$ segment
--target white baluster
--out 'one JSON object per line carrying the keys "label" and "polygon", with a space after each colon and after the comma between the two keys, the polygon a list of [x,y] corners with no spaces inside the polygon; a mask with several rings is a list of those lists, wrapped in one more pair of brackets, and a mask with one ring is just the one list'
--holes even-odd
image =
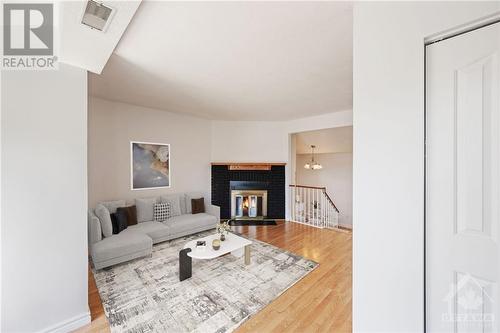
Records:
{"label": "white baluster", "polygon": [[331,225],[331,221],[333,217],[332,214],[333,213],[332,208],[330,203],[329,206],[329,228]]}
{"label": "white baluster", "polygon": [[301,210],[301,222],[304,223],[305,221],[305,212],[306,208],[305,201],[305,189],[303,188],[301,188],[301,201],[302,205]]}
{"label": "white baluster", "polygon": [[302,192],[302,188],[297,188],[298,201],[297,204],[298,205],[297,210],[297,221],[300,222],[302,221],[302,203],[303,199]]}
{"label": "white baluster", "polygon": [[310,190],[308,187],[306,190],[306,203],[307,201],[306,208],[306,222],[309,223],[310,223],[310,207],[309,203],[310,197]]}
{"label": "white baluster", "polygon": [[333,209],[331,204],[329,201],[328,205],[329,209],[329,218],[328,222],[330,228],[331,225],[331,223],[333,216]]}
{"label": "white baluster", "polygon": [[311,220],[312,212],[311,202],[312,194],[312,190],[310,189],[308,189],[308,206],[309,212],[307,216],[308,216],[308,220],[309,224],[312,224],[313,221]]}
{"label": "white baluster", "polygon": [[317,221],[316,216],[317,210],[315,208],[316,196],[317,190],[315,189],[312,190],[313,196],[312,204],[313,214],[313,224],[316,228]]}
{"label": "white baluster", "polygon": [[313,189],[310,189],[309,187],[308,192],[309,193],[308,196],[309,196],[308,203],[309,211],[308,218],[308,222],[311,226],[313,223],[313,214],[314,214],[312,205],[311,204],[312,199],[313,195]]}
{"label": "white baluster", "polygon": [[325,208],[325,224],[327,227],[328,223],[328,201],[326,197],[326,195],[324,196]]}
{"label": "white baluster", "polygon": [[317,195],[318,197],[318,191],[316,188],[314,191],[314,203],[315,205],[313,207],[315,206],[315,218],[314,222],[316,227],[318,227],[318,211],[317,207],[318,200]]}
{"label": "white baluster", "polygon": [[303,188],[299,188],[300,204],[301,204],[300,209],[300,216],[299,221],[302,222],[303,218]]}
{"label": "white baluster", "polygon": [[320,218],[320,190],[317,189],[316,192],[316,223],[318,227],[321,227]]}
{"label": "white baluster", "polygon": [[328,227],[328,224],[326,218],[326,209],[327,205],[326,200],[326,196],[324,192],[323,195],[323,206],[321,215],[323,216],[323,226]]}
{"label": "white baluster", "polygon": [[330,206],[328,202],[327,211],[327,225],[329,228],[330,214]]}
{"label": "white baluster", "polygon": [[325,208],[324,199],[324,195],[323,190],[320,190],[320,200],[321,204],[320,217],[320,224],[323,229],[325,227],[324,218],[324,206]]}
{"label": "white baluster", "polygon": [[316,215],[315,219],[315,223],[317,227],[320,227],[319,218],[319,191],[317,188],[315,191],[315,199],[316,207],[315,211]]}

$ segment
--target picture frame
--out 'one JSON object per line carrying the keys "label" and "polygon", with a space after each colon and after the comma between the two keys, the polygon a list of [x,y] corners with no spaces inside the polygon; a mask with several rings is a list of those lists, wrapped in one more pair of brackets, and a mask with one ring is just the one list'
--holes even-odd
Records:
{"label": "picture frame", "polygon": [[170,144],[164,143],[147,142],[139,141],[130,141],[130,186],[131,190],[145,190],[167,188],[171,188],[171,148]]}

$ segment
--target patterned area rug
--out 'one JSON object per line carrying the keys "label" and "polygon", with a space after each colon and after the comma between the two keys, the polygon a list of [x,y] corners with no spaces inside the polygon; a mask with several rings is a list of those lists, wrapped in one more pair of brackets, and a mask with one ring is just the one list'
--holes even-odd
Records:
{"label": "patterned area rug", "polygon": [[178,253],[187,241],[209,235],[210,231],[158,244],[153,247],[152,258],[139,259],[104,270],[94,271],[94,276],[112,332],[231,332],[319,265],[315,262],[265,243],[252,239],[251,252],[251,264],[245,267],[244,258],[237,258],[229,254],[212,260],[193,260],[193,276],[189,279],[179,282],[178,271]]}

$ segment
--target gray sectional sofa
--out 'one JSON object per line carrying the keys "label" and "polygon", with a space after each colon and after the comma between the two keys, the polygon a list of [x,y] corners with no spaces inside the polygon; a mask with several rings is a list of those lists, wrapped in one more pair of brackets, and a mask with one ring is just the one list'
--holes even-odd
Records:
{"label": "gray sectional sofa", "polygon": [[[137,258],[147,256],[152,253],[152,245],[161,242],[191,234],[215,228],[220,219],[220,208],[207,201],[208,196],[201,193],[183,193],[151,198],[137,199],[132,203],[127,204],[136,206],[138,224],[129,226],[119,233],[104,237],[103,227],[94,209],[90,209],[88,214],[89,250],[95,269],[99,269]],[[176,201],[177,197],[180,204],[177,212],[173,211],[175,215],[163,222],[153,221],[153,209],[152,204],[160,202]],[[191,199],[201,198],[205,198],[205,213],[191,214]],[[107,208],[110,213],[114,213],[118,207],[127,206],[126,200],[117,200],[119,201],[102,202],[101,205]]]}

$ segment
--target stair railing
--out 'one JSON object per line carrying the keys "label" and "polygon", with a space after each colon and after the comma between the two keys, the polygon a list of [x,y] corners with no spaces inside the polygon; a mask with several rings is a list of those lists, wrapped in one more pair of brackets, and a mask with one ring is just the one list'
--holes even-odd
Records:
{"label": "stair railing", "polygon": [[300,185],[290,185],[291,203],[291,217],[292,221],[320,228],[338,228],[339,222],[338,216],[340,212],[327,192],[325,187],[320,187]]}

